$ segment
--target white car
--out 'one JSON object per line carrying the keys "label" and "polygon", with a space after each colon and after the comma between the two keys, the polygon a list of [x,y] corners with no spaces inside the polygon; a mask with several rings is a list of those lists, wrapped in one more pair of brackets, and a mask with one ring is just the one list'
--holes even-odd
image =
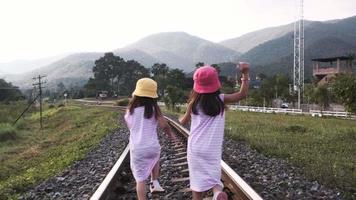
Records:
{"label": "white car", "polygon": [[288,108],[288,106],[289,108],[288,103],[282,103],[281,106],[281,108]]}

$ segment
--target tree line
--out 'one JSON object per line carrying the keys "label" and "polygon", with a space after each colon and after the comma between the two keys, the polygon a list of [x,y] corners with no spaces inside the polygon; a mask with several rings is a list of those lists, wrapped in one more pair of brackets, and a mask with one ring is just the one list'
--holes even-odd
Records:
{"label": "tree line", "polygon": [[21,100],[25,98],[24,96],[19,89],[10,83],[6,82],[4,79],[0,79],[0,102],[5,102]]}
{"label": "tree line", "polygon": [[[160,100],[162,100],[171,108],[175,108],[177,103],[185,103],[193,86],[193,72],[186,74],[181,69],[173,69],[164,63],[156,63],[150,68],[146,68],[138,62],[134,60],[126,60],[110,52],[104,54],[104,56],[95,61],[95,64],[92,69],[93,75],[84,86],[69,86],[67,89],[63,83],[59,83],[54,91],[45,90],[43,95],[51,100],[64,98],[64,93],[68,93],[68,98],[73,98],[96,97],[101,91],[106,91],[109,97],[116,97],[121,96],[130,97],[137,80],[144,77],[150,77],[158,83],[158,93]],[[327,109],[331,102],[343,104],[348,111],[356,112],[356,75],[341,75],[333,79],[332,84],[320,86],[312,82],[306,84],[303,98],[305,103],[314,103],[319,104],[322,109]],[[284,74],[277,74],[270,76],[260,73],[256,77],[251,77],[250,91],[248,97],[244,103],[251,106],[272,106],[274,100],[279,99],[285,102],[294,104],[297,100],[297,96],[293,93],[291,86],[292,81],[290,77]],[[12,84],[0,79],[0,97],[0,101],[8,100],[18,100],[25,97],[20,90],[16,89]],[[219,75],[220,80],[222,84],[222,92],[229,93],[239,89],[234,74],[230,77]],[[222,64],[213,64],[212,66],[220,73]],[[200,62],[195,65],[196,69],[204,65],[204,62]],[[1,87],[5,88],[15,88],[12,90],[1,89]]]}

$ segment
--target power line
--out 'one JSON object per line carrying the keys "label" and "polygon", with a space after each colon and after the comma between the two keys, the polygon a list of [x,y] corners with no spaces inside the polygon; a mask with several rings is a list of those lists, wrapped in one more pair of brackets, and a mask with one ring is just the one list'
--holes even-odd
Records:
{"label": "power line", "polygon": [[20,115],[14,122],[13,125],[15,125],[19,119],[23,116],[26,111],[27,113],[27,111],[33,103],[37,100],[38,96],[36,96],[33,100],[28,106]]}

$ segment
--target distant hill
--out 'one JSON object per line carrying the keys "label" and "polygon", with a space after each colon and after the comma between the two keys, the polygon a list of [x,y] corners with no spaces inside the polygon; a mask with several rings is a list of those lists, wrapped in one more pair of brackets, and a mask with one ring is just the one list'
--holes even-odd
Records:
{"label": "distant hill", "polygon": [[62,82],[69,87],[70,84],[75,85],[81,85],[85,84],[88,78],[92,76],[92,68],[94,65],[95,60],[96,60],[104,54],[102,53],[80,53],[78,54],[74,54],[66,57],[44,67],[39,68],[30,72],[25,73],[20,75],[10,75],[6,77],[6,80],[11,82],[15,85],[25,89],[28,88],[32,88],[32,84],[33,82],[32,78],[39,75],[39,74],[48,76],[44,80],[48,80],[46,86],[49,88],[55,88],[58,83]]}
{"label": "distant hill", "polygon": [[67,55],[57,55],[59,56],[55,56],[46,58],[31,60],[17,60],[9,62],[1,62],[0,65],[0,71],[4,71],[8,73],[24,73],[47,65],[60,59],[65,57]]}
{"label": "distant hill", "polygon": [[[310,78],[312,76],[311,71],[311,59],[317,57],[325,57],[346,55],[352,53],[356,53],[356,16],[340,20],[334,20],[330,22],[315,22],[308,25],[305,29],[305,75]],[[269,74],[278,72],[285,73],[291,72],[293,64],[293,33],[291,32],[283,36],[258,45],[242,55],[240,59],[250,62],[255,66],[254,70],[260,71]]]}
{"label": "distant hill", "polygon": [[[155,63],[165,63],[170,67],[182,69],[188,73],[194,70],[196,62],[203,62],[211,64],[222,63],[222,75],[235,75],[236,71],[233,62],[240,60],[249,61],[252,65],[251,74],[266,73],[264,74],[287,73],[291,75],[293,63],[293,24],[290,24],[282,26],[269,28],[253,32],[237,38],[224,41],[219,44],[211,42],[195,36],[182,32],[170,32],[151,35],[123,48],[114,50],[115,55],[119,55],[126,60],[135,59],[149,69]],[[320,57],[338,56],[356,52],[356,16],[348,18],[323,22],[318,22],[306,21],[305,36],[305,72],[307,79],[311,77],[311,58]],[[47,75],[48,82],[47,87],[54,88],[60,81],[67,85],[83,85],[92,75],[92,68],[96,59],[102,56],[105,53],[76,53],[60,59],[35,70],[26,73],[13,75],[4,75],[7,81],[10,81],[22,88],[28,88],[32,87],[32,77],[39,74],[43,74]]]}
{"label": "distant hill", "polygon": [[[234,38],[222,41],[220,44],[229,48],[237,51],[243,53],[245,53],[257,46],[271,40],[282,37],[283,36],[294,31],[294,23],[290,23],[290,24],[274,27],[267,28],[252,32],[243,35],[239,37]],[[314,22],[305,20],[304,24],[306,28]]]}
{"label": "distant hill", "polygon": [[143,66],[148,67],[152,66],[155,63],[161,62],[158,59],[140,50],[136,49],[129,49],[127,50],[119,50],[115,51],[115,55],[117,55],[125,59],[126,60],[135,60],[142,64]]}
{"label": "distant hill", "polygon": [[234,61],[238,57],[239,53],[222,45],[208,41],[198,37],[182,32],[167,32],[165,33],[160,33],[148,36],[131,45],[115,51],[113,52],[122,52],[133,49],[137,49],[144,52],[162,62],[167,64],[172,67],[181,69],[187,72],[193,70],[196,63],[203,62],[212,64],[221,62]]}

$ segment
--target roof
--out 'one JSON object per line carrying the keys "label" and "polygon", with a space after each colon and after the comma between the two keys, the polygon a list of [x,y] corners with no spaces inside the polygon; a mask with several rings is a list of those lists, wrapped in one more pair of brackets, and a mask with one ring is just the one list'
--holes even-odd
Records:
{"label": "roof", "polygon": [[338,59],[342,61],[345,60],[351,60],[351,57],[347,56],[341,56],[337,57],[323,58],[318,58],[312,59],[312,61],[325,62],[333,62],[338,60]]}

